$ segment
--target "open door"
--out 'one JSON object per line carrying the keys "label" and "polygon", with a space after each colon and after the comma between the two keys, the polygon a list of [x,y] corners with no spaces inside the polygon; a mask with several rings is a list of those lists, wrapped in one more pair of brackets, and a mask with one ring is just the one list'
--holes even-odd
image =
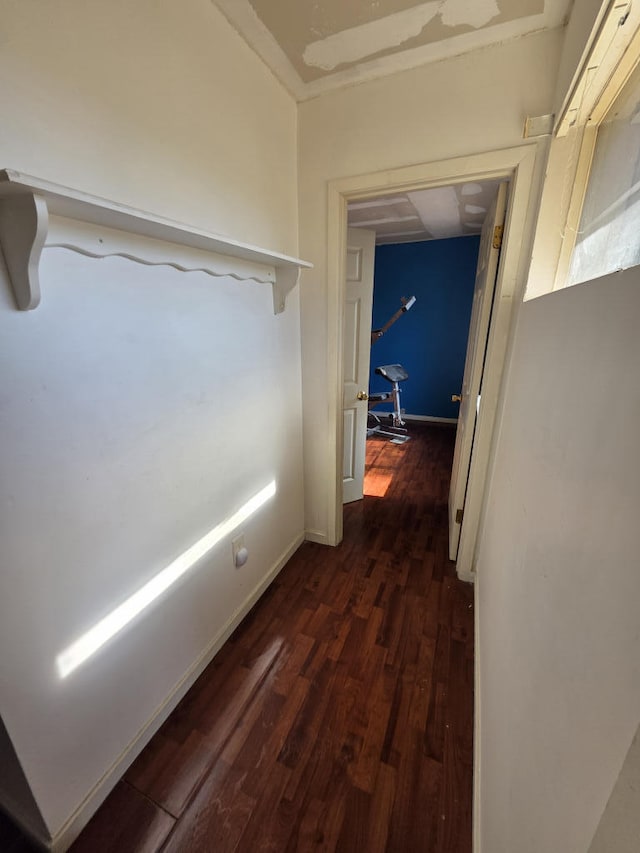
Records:
{"label": "open door", "polygon": [[371,326],[376,232],[353,228],[348,230],[347,245],[343,353],[344,370],[343,385],[343,418],[344,428],[343,461],[343,502],[348,503],[362,498],[365,462],[371,335]]}
{"label": "open door", "polygon": [[460,395],[460,405],[449,497],[449,558],[455,561],[457,557],[476,422],[479,413],[481,385],[498,264],[506,208],[507,184],[501,184],[491,207],[488,211],[482,229],[462,388]]}

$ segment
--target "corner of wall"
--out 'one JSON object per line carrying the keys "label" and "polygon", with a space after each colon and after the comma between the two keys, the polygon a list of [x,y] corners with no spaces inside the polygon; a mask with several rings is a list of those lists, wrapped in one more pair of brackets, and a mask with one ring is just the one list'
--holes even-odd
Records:
{"label": "corner of wall", "polygon": [[34,797],[3,720],[0,717],[0,765],[2,769],[2,775],[0,779],[0,806],[9,813],[25,832],[42,846],[48,845],[51,840],[51,835]]}

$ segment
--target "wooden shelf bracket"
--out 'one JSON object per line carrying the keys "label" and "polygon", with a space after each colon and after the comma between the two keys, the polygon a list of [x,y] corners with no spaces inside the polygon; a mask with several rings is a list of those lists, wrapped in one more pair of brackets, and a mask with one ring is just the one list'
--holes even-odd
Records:
{"label": "wooden shelf bracket", "polygon": [[27,193],[0,200],[0,242],[11,281],[17,306],[21,310],[34,309],[40,302],[39,267],[41,252],[45,244],[48,227],[48,213],[46,201],[34,193]]}

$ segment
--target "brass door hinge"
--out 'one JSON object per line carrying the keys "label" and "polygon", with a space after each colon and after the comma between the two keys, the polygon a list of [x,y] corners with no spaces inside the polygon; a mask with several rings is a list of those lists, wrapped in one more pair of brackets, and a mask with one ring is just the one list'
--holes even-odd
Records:
{"label": "brass door hinge", "polygon": [[500,249],[502,244],[503,232],[503,225],[496,225],[494,229],[493,240],[493,249]]}
{"label": "brass door hinge", "polygon": [[457,509],[456,513],[455,520],[457,524],[461,524],[463,519],[464,511],[463,507],[462,509]]}

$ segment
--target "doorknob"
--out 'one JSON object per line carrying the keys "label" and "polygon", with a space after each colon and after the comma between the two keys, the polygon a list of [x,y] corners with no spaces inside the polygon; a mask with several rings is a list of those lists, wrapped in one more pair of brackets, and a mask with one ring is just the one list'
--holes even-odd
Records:
{"label": "doorknob", "polygon": [[369,399],[369,394],[365,391],[359,391],[357,394],[357,399],[361,401],[365,401]]}
{"label": "doorknob", "polygon": [[451,401],[454,402],[461,402],[462,400],[462,395],[455,395],[455,394],[451,396]]}

